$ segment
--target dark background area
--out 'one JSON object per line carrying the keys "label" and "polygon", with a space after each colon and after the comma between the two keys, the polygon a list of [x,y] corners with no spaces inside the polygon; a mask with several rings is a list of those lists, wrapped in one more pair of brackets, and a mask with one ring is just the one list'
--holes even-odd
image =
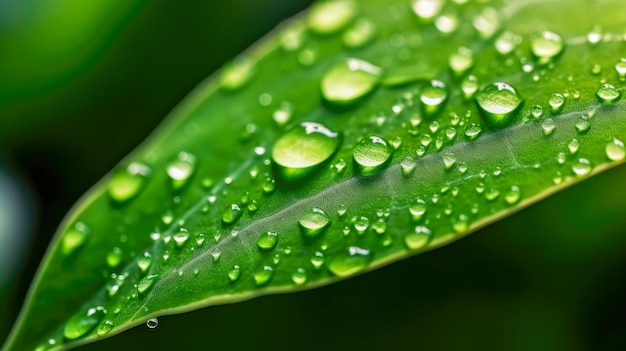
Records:
{"label": "dark background area", "polygon": [[[83,347],[87,350],[131,349],[172,350],[216,349],[305,350],[335,349],[516,350],[618,350],[626,348],[626,214],[625,167],[620,167],[587,181],[447,247],[409,259],[335,285],[301,293],[263,297],[239,304],[212,307],[181,315],[162,317],[158,328],[137,327],[113,338]],[[33,201],[33,210],[23,216],[32,223],[32,242],[16,259],[22,263],[9,282],[0,282],[0,341],[4,340],[17,314],[31,280],[56,227],[75,201],[149,134],[166,115],[194,86],[284,20],[311,4],[304,0],[280,0],[188,1],[184,2],[135,0],[93,1],[76,9],[72,0],[28,0],[15,4],[8,0],[0,0],[0,171],[11,170]],[[26,238],[28,233],[14,232],[0,225],[0,236]],[[67,11],[84,11],[86,16],[68,15]]]}

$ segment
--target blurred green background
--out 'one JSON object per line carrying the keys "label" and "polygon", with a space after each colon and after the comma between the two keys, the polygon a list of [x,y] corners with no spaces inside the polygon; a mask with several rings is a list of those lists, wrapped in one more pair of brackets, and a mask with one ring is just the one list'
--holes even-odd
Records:
{"label": "blurred green background", "polygon": [[[626,167],[620,167],[592,179],[449,246],[328,287],[295,294],[269,296],[234,305],[212,307],[181,315],[162,317],[156,330],[140,327],[82,349],[87,350],[131,349],[172,350],[221,349],[294,350],[346,349],[505,350],[626,350]],[[49,240],[66,212],[79,197],[147,136],[162,119],[196,84],[275,27],[280,22],[310,5],[310,0],[153,1],[145,0],[0,0],[0,343],[6,338]]]}

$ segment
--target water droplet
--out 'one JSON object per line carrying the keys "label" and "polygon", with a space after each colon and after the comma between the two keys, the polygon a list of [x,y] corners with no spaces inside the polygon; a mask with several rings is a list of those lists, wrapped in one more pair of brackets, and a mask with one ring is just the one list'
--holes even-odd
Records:
{"label": "water droplet", "polygon": [[372,256],[370,251],[356,246],[349,246],[346,252],[340,253],[333,259],[332,259],[328,265],[328,270],[333,274],[340,277],[345,277],[356,273],[364,269],[368,266]]}
{"label": "water droplet", "polygon": [[240,267],[237,265],[235,265],[228,273],[228,278],[231,283],[236,282],[240,277]]}
{"label": "water droplet", "polygon": [[341,142],[340,134],[334,132],[325,126],[321,124],[310,122],[304,122],[282,135],[276,142],[272,150],[272,160],[277,165],[282,177],[288,180],[295,180],[303,178],[328,160],[337,150]]}
{"label": "water droplet", "polygon": [[402,175],[406,177],[409,177],[415,169],[417,165],[417,163],[412,157],[408,156],[407,156],[402,159],[402,160],[400,164]]}
{"label": "water droplet", "polygon": [[230,204],[224,211],[222,215],[222,221],[224,225],[230,225],[234,223],[242,216],[243,212],[239,206],[238,204]]}
{"label": "water droplet", "polygon": [[382,69],[368,62],[354,58],[349,58],[331,67],[324,75],[321,81],[321,91],[324,98],[331,103],[338,105],[349,105],[354,103],[374,90],[379,84],[382,73]]}
{"label": "water droplet", "polygon": [[455,10],[447,10],[435,19],[435,26],[440,32],[444,34],[448,34],[453,32],[458,29],[459,23],[459,18]]}
{"label": "water droplet", "polygon": [[494,44],[497,52],[502,55],[506,55],[510,53],[522,42],[522,38],[518,35],[509,31],[504,31],[496,40]]}
{"label": "water droplet", "polygon": [[77,222],[64,233],[63,238],[61,243],[63,255],[68,255],[70,254],[83,245],[84,245],[88,238],[91,231],[89,227],[83,222]]}
{"label": "water droplet", "polygon": [[404,238],[405,245],[411,250],[416,250],[421,249],[427,246],[430,241],[432,237],[432,233],[431,230],[424,226],[416,226],[414,232],[411,232],[405,235]]}
{"label": "water droplet", "polygon": [[370,222],[368,217],[364,216],[359,216],[361,217],[357,217],[354,221],[354,227],[357,232],[357,234],[361,235],[365,234],[369,227]]}
{"label": "water droplet", "polygon": [[324,35],[332,34],[340,31],[353,19],[356,13],[356,5],[354,1],[350,0],[341,0],[337,1],[322,1],[314,3],[310,10],[308,17],[308,23],[309,27],[313,32]]}
{"label": "water droplet", "polygon": [[382,218],[377,221],[373,223],[372,222],[371,228],[375,233],[379,235],[385,233],[387,229],[387,226],[383,219]]}
{"label": "water droplet", "polygon": [[220,82],[222,89],[229,91],[234,91],[241,88],[248,83],[255,73],[255,65],[252,60],[246,57],[240,56],[223,67],[220,78]]}
{"label": "water droplet", "polygon": [[469,229],[469,219],[467,215],[463,214],[462,214],[453,220],[452,225],[453,230],[458,234],[466,233]]}
{"label": "water droplet", "polygon": [[619,79],[622,81],[626,80],[626,58],[621,58],[615,65],[615,69],[618,74]]}
{"label": "water droplet", "polygon": [[448,93],[446,85],[442,82],[438,80],[432,80],[429,85],[423,88],[420,94],[419,98],[423,105],[426,114],[434,114],[438,112],[441,108],[448,97]]}
{"label": "water droplet", "polygon": [[150,329],[156,329],[154,328],[158,327],[159,322],[157,318],[152,318],[148,320],[147,319],[146,326]]}
{"label": "water droplet", "polygon": [[443,6],[443,0],[415,0],[412,5],[413,12],[416,14],[418,18],[425,22],[431,22],[440,12]]}
{"label": "water droplet", "polygon": [[513,185],[504,195],[504,199],[507,204],[512,205],[516,203],[520,200],[521,196],[521,189],[517,186]]}
{"label": "water droplet", "polygon": [[578,176],[584,176],[590,173],[592,169],[592,167],[590,161],[584,158],[579,158],[576,162],[572,167],[572,172]]}
{"label": "water droplet", "polygon": [[354,148],[353,153],[353,157],[360,171],[364,175],[370,175],[384,168],[392,156],[393,150],[388,144],[386,140],[376,136],[371,136],[361,140]]}
{"label": "water droplet", "polygon": [[205,235],[200,233],[196,235],[196,245],[199,247],[203,245],[205,241]]}
{"label": "water droplet", "polygon": [[444,169],[446,170],[450,170],[456,163],[457,162],[456,157],[453,152],[446,152],[443,157]]}
{"label": "water droplet", "polygon": [[177,233],[173,235],[173,238],[175,243],[178,248],[183,247],[187,241],[189,237],[189,233],[185,231],[182,230]]}
{"label": "water droplet", "polygon": [[137,284],[137,290],[139,294],[143,294],[151,288],[155,281],[155,279],[159,276],[157,275],[148,275],[140,280]]}
{"label": "water droplet", "polygon": [[278,126],[285,126],[290,121],[293,114],[294,108],[293,104],[286,101],[283,101],[280,106],[273,114],[273,119]]}
{"label": "water droplet", "polygon": [[579,147],[579,143],[577,139],[573,139],[568,143],[567,147],[571,154],[575,154],[578,151]]}
{"label": "water droplet", "polygon": [[500,195],[500,191],[494,188],[489,188],[484,194],[486,200],[489,201],[493,201],[499,197]]}
{"label": "water droplet", "polygon": [[130,164],[124,169],[119,169],[113,173],[109,182],[107,190],[111,200],[117,203],[121,204],[125,203],[139,194],[145,185],[147,179],[152,173],[151,168],[144,164],[135,162]]}
{"label": "water droplet", "polygon": [[318,236],[323,230],[327,228],[330,223],[330,218],[322,209],[316,208],[306,210],[298,222],[304,236],[311,238]]}
{"label": "water droplet", "polygon": [[358,48],[363,46],[369,43],[373,39],[375,35],[377,30],[375,24],[371,21],[362,17],[361,19],[357,20],[354,25],[343,33],[342,38],[344,45],[350,48]]}
{"label": "water droplet", "polygon": [[541,126],[543,133],[543,134],[547,136],[552,134],[554,131],[556,127],[556,125],[553,119],[549,118],[548,118],[543,121],[542,122]]}
{"label": "water droplet", "polygon": [[476,76],[472,75],[468,75],[462,82],[461,84],[461,88],[463,92],[466,99],[468,99],[472,98],[478,89],[478,80]]}
{"label": "water droplet", "polygon": [[193,174],[196,164],[196,157],[190,153],[182,151],[178,154],[175,160],[169,163],[167,167],[167,173],[170,179],[172,186],[174,190],[180,190],[187,182]]}
{"label": "water droplet", "polygon": [[577,118],[575,123],[575,127],[576,131],[580,134],[584,134],[588,132],[591,128],[591,124],[587,116],[582,116],[578,118]]}
{"label": "water droplet", "polygon": [[553,93],[555,94],[552,94],[549,100],[549,104],[553,113],[558,113],[562,108],[564,104],[565,100],[565,99],[563,95],[558,93]]}
{"label": "water droplet", "polygon": [[596,94],[597,98],[602,102],[607,103],[613,103],[619,100],[621,96],[620,91],[616,89],[613,85],[609,84],[603,84],[597,89]]}
{"label": "water droplet", "polygon": [[492,37],[498,30],[500,26],[500,23],[498,18],[498,14],[496,10],[490,7],[487,7],[483,9],[482,13],[475,17],[473,23],[474,28],[478,31],[481,37],[485,39]]}
{"label": "water droplet", "polygon": [[544,31],[536,36],[532,38],[530,42],[531,48],[532,53],[537,57],[540,63],[547,63],[558,55],[563,51],[564,47],[564,42],[562,38],[558,34],[548,31]]}
{"label": "water droplet", "polygon": [[539,105],[535,105],[530,109],[531,115],[534,119],[538,119],[542,117],[543,115],[543,108]]}
{"label": "water droplet", "polygon": [[303,268],[297,268],[295,272],[292,275],[292,281],[297,285],[302,285],[306,283],[307,279],[307,273],[305,269]]}
{"label": "water droplet", "polygon": [[613,138],[611,141],[606,144],[605,148],[605,152],[608,159],[612,161],[620,161],[624,159],[626,155],[626,150],[623,142],[617,138]]}
{"label": "water droplet", "polygon": [[96,332],[98,336],[103,336],[107,334],[113,329],[114,325],[114,323],[113,322],[109,320],[105,320],[104,322],[99,325]]}
{"label": "water droplet", "polygon": [[482,129],[480,125],[475,123],[473,123],[467,127],[464,134],[470,140],[474,140],[479,136],[482,131]]}
{"label": "water droplet", "polygon": [[257,240],[257,245],[259,249],[267,251],[271,250],[275,248],[278,240],[278,232],[269,231],[268,232],[262,233],[259,237],[258,242]]}
{"label": "water droplet", "polygon": [[300,21],[297,20],[290,23],[286,27],[279,35],[279,40],[281,45],[284,50],[289,52],[294,51],[300,49],[305,41],[306,36],[305,35],[306,26]]}
{"label": "water droplet", "polygon": [[272,267],[270,266],[264,266],[262,269],[255,272],[253,277],[256,285],[262,285],[266,284],[270,281],[273,276],[274,271]]}
{"label": "water droplet", "polygon": [[152,263],[152,258],[150,253],[146,252],[143,252],[145,253],[141,256],[137,258],[136,264],[142,273],[145,273],[150,267]]}
{"label": "water droplet", "polygon": [[415,203],[411,204],[408,209],[410,214],[413,221],[418,221],[423,217],[427,210],[426,202],[422,199],[418,199]]}
{"label": "water droplet", "polygon": [[505,83],[497,82],[487,86],[475,95],[475,100],[480,110],[488,121],[494,125],[501,126],[508,123],[513,113],[519,108],[522,103],[522,100],[513,87]]}
{"label": "water droplet", "polygon": [[107,254],[106,259],[107,264],[110,268],[114,268],[116,267],[120,264],[122,257],[122,251],[119,247],[115,247]]}
{"label": "water droplet", "polygon": [[173,222],[174,216],[172,211],[170,210],[172,209],[167,209],[161,218],[164,225],[169,225]]}
{"label": "water droplet", "polygon": [[473,67],[474,63],[473,52],[468,48],[464,47],[460,47],[457,52],[453,53],[449,58],[448,62],[451,69],[456,77],[460,77],[464,75],[467,71]]}
{"label": "water droplet", "polygon": [[98,306],[96,307],[88,308],[87,310],[81,311],[71,317],[68,321],[64,328],[64,337],[69,340],[74,340],[83,336],[92,330],[105,316],[107,312],[102,306]]}
{"label": "water droplet", "polygon": [[310,260],[311,263],[315,269],[318,269],[322,267],[325,261],[324,255],[322,252],[316,251]]}

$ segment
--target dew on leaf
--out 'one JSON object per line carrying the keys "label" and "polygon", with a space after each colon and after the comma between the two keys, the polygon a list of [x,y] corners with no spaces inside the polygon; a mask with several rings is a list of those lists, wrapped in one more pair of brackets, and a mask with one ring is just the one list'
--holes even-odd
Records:
{"label": "dew on leaf", "polygon": [[461,89],[463,92],[465,98],[468,99],[472,98],[478,89],[478,80],[476,76],[472,75],[468,75],[468,76],[464,78],[461,84]]}
{"label": "dew on leaf", "polygon": [[498,126],[502,126],[509,122],[514,112],[519,108],[522,103],[522,99],[521,98],[513,87],[506,83],[496,82],[485,87],[478,92],[475,97],[475,100],[480,110],[489,123]]}
{"label": "dew on leaf", "polygon": [[275,110],[272,116],[275,123],[279,126],[284,126],[289,123],[293,115],[294,105],[286,101],[281,103],[279,109]]}
{"label": "dew on leaf", "polygon": [[146,252],[141,256],[136,259],[136,264],[142,273],[146,273],[147,271],[150,267],[152,263],[152,257],[150,253]]}
{"label": "dew on leaf", "polygon": [[473,140],[477,138],[480,134],[482,131],[482,129],[480,125],[475,123],[473,123],[467,127],[464,134],[469,140]]}
{"label": "dew on leaf", "polygon": [[543,122],[542,120],[541,126],[543,133],[543,134],[547,136],[552,134],[554,131],[556,127],[555,121],[551,118],[546,118]]}
{"label": "dew on leaf", "polygon": [[613,103],[617,101],[621,98],[621,92],[614,87],[613,85],[609,84],[602,84],[596,91],[596,96],[601,102],[608,103]]}
{"label": "dew on leaf", "polygon": [[417,163],[412,157],[408,156],[406,156],[401,160],[400,165],[401,171],[403,176],[408,177],[412,174],[415,169],[417,165]]}
{"label": "dew on leaf", "polygon": [[69,319],[64,328],[63,333],[64,337],[69,340],[74,340],[83,336],[96,327],[105,316],[107,312],[102,306],[97,306],[78,312]]}
{"label": "dew on leaf", "polygon": [[455,155],[451,152],[448,152],[444,154],[443,159],[444,168],[445,170],[449,170],[456,164],[457,160]]}
{"label": "dew on leaf", "polygon": [[496,200],[500,195],[500,191],[498,189],[494,188],[490,188],[484,192],[484,196],[486,200],[491,202],[492,201]]}
{"label": "dew on leaf", "polygon": [[227,275],[228,279],[231,283],[236,282],[240,277],[240,267],[237,265],[235,265],[228,273]]}
{"label": "dew on leaf", "polygon": [[375,36],[376,32],[376,25],[371,21],[365,18],[361,18],[355,22],[353,26],[348,29],[343,33],[342,38],[344,45],[349,48],[358,48],[363,46],[367,44],[372,41]]}
{"label": "dew on leaf", "polygon": [[374,90],[379,84],[382,73],[382,69],[366,61],[354,58],[348,58],[334,65],[326,71],[321,81],[321,88],[322,96],[330,103],[341,106],[350,105],[356,102]]}
{"label": "dew on leaf", "polygon": [[552,94],[548,102],[550,106],[553,113],[559,113],[563,106],[565,101],[565,97],[561,94],[557,93],[553,93],[555,94]]}
{"label": "dew on leaf", "polygon": [[72,253],[77,249],[85,244],[89,236],[91,231],[89,227],[83,222],[77,222],[65,232],[62,238],[61,244],[61,248],[64,255],[68,255]]}
{"label": "dew on leaf", "polygon": [[446,85],[442,82],[438,80],[432,80],[428,85],[424,87],[420,93],[419,98],[424,108],[425,113],[431,115],[436,113],[440,111],[448,96],[448,91]]}
{"label": "dew on leaf", "polygon": [[509,31],[503,31],[498,37],[495,41],[494,44],[497,52],[502,55],[506,55],[512,52],[522,41],[521,36],[515,34]]}
{"label": "dew on leaf", "polygon": [[340,253],[329,262],[328,269],[333,275],[340,277],[345,277],[356,273],[366,268],[371,260],[372,256],[371,251],[355,246],[349,246],[345,252]]}
{"label": "dew on leaf", "polygon": [[537,57],[540,63],[546,63],[550,61],[558,55],[563,51],[565,45],[563,40],[561,36],[553,32],[548,31],[544,31],[538,35],[531,38],[530,42],[532,54]]}
{"label": "dew on leaf", "polygon": [[520,200],[521,196],[521,190],[518,186],[514,185],[504,194],[504,199],[507,204],[511,205],[515,204]]}
{"label": "dew on leaf", "polygon": [[311,238],[318,236],[321,232],[329,226],[330,222],[330,217],[321,209],[317,208],[313,208],[305,211],[298,221],[298,224],[304,236]]}
{"label": "dew on leaf", "polygon": [[626,80],[626,58],[621,58],[615,65],[615,69],[617,73],[620,80],[622,81]]}
{"label": "dew on leaf", "polygon": [[158,276],[159,275],[148,275],[140,280],[137,284],[137,290],[139,294],[143,294],[149,290],[152,286],[154,284],[155,280]]}
{"label": "dew on leaf", "polygon": [[170,179],[173,190],[179,190],[186,185],[188,180],[190,179],[194,172],[196,167],[196,158],[193,154],[183,151],[179,152],[175,160],[169,163],[166,170],[167,174]]}
{"label": "dew on leaf", "polygon": [[113,268],[117,267],[120,263],[122,258],[122,250],[118,247],[114,247],[108,254],[107,252],[106,260],[108,267]]}
{"label": "dew on leaf", "polygon": [[256,271],[253,276],[255,284],[258,286],[264,285],[268,283],[271,279],[273,277],[274,271],[272,267],[270,266],[263,266],[261,270]]}
{"label": "dew on leaf", "polygon": [[324,255],[322,252],[318,251],[316,251],[311,258],[310,261],[312,265],[315,269],[319,269],[320,268],[324,265],[325,259]]}
{"label": "dew on leaf", "polygon": [[152,172],[150,167],[142,163],[134,162],[123,169],[119,169],[113,173],[107,187],[107,191],[110,198],[113,202],[120,204],[125,203],[135,197],[141,192]]}
{"label": "dew on leaf", "polygon": [[412,9],[415,14],[418,18],[424,22],[431,22],[440,12],[443,6],[443,0],[415,0],[412,4]]}
{"label": "dew on leaf", "polygon": [[307,273],[305,269],[303,268],[297,268],[295,272],[293,273],[291,277],[294,284],[298,285],[302,285],[306,283],[308,276],[307,278]]}
{"label": "dew on leaf", "polygon": [[583,176],[587,175],[591,172],[592,168],[591,164],[589,160],[584,158],[580,158],[573,164],[572,169],[573,173],[578,176]]}
{"label": "dew on leaf", "polygon": [[426,247],[432,238],[432,233],[430,229],[424,226],[416,226],[413,232],[407,233],[404,237],[404,242],[407,247],[411,250],[418,250]]}
{"label": "dew on leaf", "polygon": [[241,209],[238,204],[232,204],[228,206],[227,207],[222,214],[222,223],[225,225],[231,225],[234,223],[241,217],[243,213]]}
{"label": "dew on leaf", "polygon": [[464,47],[460,47],[456,52],[450,55],[448,62],[450,68],[456,77],[461,77],[474,66],[474,59],[472,50],[468,48]]}
{"label": "dew on leaf", "polygon": [[173,239],[175,244],[177,248],[183,247],[189,238],[189,233],[185,231],[182,230],[177,233],[173,235]]}
{"label": "dew on leaf", "polygon": [[257,245],[260,250],[267,251],[271,250],[275,248],[278,240],[278,233],[273,231],[268,231],[261,234],[257,242]]}
{"label": "dew on leaf", "polygon": [[357,232],[357,234],[362,235],[366,233],[366,232],[369,228],[370,222],[368,217],[364,216],[358,216],[354,222],[354,227]]}
{"label": "dew on leaf", "polygon": [[243,56],[241,56],[224,66],[220,76],[220,84],[222,88],[227,91],[234,91],[239,89],[246,85],[254,75],[255,71],[255,65],[252,60]]}
{"label": "dew on leaf", "polygon": [[356,15],[357,9],[356,3],[351,0],[339,0],[337,1],[320,1],[313,4],[308,15],[307,21],[310,29],[314,32],[319,34],[326,35],[337,33],[350,23]]}
{"label": "dew on leaf", "polygon": [[107,334],[113,329],[114,325],[114,323],[113,322],[109,320],[105,320],[99,325],[96,331],[97,335],[99,336],[103,336]]}
{"label": "dew on leaf", "polygon": [[574,153],[578,152],[579,147],[579,143],[577,139],[573,138],[575,139],[570,140],[570,141],[567,146],[569,151],[572,154],[576,154]]}
{"label": "dew on leaf", "polygon": [[353,156],[355,163],[362,175],[370,175],[375,173],[386,167],[393,153],[393,149],[389,145],[383,138],[376,136],[371,136],[361,140],[354,148],[353,152]]}
{"label": "dew on leaf", "polygon": [[469,229],[469,220],[468,216],[464,214],[461,214],[455,218],[452,222],[452,227],[454,231],[458,234],[466,233]]}
{"label": "dew on leaf", "polygon": [[608,159],[612,161],[619,161],[624,160],[626,155],[626,151],[624,143],[620,139],[614,138],[605,145],[605,153]]}

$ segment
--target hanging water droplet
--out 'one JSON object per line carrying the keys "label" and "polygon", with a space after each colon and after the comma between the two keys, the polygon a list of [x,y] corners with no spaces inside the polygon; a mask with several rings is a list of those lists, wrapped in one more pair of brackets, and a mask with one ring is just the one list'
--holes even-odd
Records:
{"label": "hanging water droplet", "polygon": [[295,272],[292,275],[292,281],[297,285],[302,285],[306,283],[307,279],[307,273],[305,269],[303,268],[297,268]]}
{"label": "hanging water droplet", "polygon": [[270,281],[273,276],[274,271],[272,267],[270,266],[264,266],[262,269],[255,272],[253,277],[256,285],[260,286],[266,284]]}
{"label": "hanging water droplet", "polygon": [[417,163],[412,157],[408,156],[405,156],[400,163],[401,171],[403,176],[405,177],[409,177],[415,169],[417,165]]}
{"label": "hanging water droplet", "polygon": [[96,332],[98,336],[103,336],[107,334],[113,329],[114,325],[113,321],[108,320],[103,321],[98,327]]}
{"label": "hanging water droplet", "polygon": [[61,244],[63,254],[68,255],[75,251],[75,250],[84,245],[88,238],[91,231],[89,227],[83,222],[77,222],[64,233]]}
{"label": "hanging water droplet", "polygon": [[173,190],[180,190],[187,182],[193,174],[196,166],[196,157],[190,153],[182,151],[184,152],[179,152],[175,160],[169,163],[167,167],[167,173],[170,179]]}
{"label": "hanging water droplet", "polygon": [[423,105],[425,113],[431,115],[436,113],[440,111],[448,96],[447,86],[442,82],[438,80],[432,80],[427,86],[423,88],[420,94],[419,98]]}
{"label": "hanging water droplet", "polygon": [[613,138],[611,141],[606,144],[605,148],[605,152],[608,159],[612,161],[619,161],[624,160],[626,154],[626,150],[623,142],[617,138]]}
{"label": "hanging water droplet", "polygon": [[239,279],[240,275],[240,267],[237,265],[235,265],[228,273],[227,275],[229,280],[231,283],[235,282]]}
{"label": "hanging water droplet", "polygon": [[561,94],[557,93],[553,93],[555,94],[552,94],[549,100],[549,104],[553,113],[557,113],[561,110],[563,106],[565,101],[565,97]]}
{"label": "hanging water droplet", "polygon": [[300,227],[304,236],[311,238],[318,236],[321,232],[329,226],[330,222],[330,217],[321,209],[317,208],[313,208],[305,211],[304,213],[298,221]]}
{"label": "hanging water droplet", "polygon": [[120,264],[122,257],[122,251],[119,247],[115,247],[107,254],[106,259],[107,264],[110,268],[114,268],[116,267]]}
{"label": "hanging water droplet", "polygon": [[352,21],[355,16],[357,8],[355,2],[351,0],[339,0],[337,1],[322,1],[314,3],[310,10],[307,20],[309,27],[313,32],[324,35],[333,34],[341,30]]}
{"label": "hanging water droplet", "polygon": [[521,196],[521,189],[517,186],[513,185],[504,195],[504,199],[507,204],[512,205],[516,203],[520,200]]}
{"label": "hanging water droplet", "polygon": [[240,56],[228,64],[223,67],[220,78],[220,82],[222,89],[229,91],[234,91],[241,88],[248,83],[255,73],[255,65],[252,60],[246,57]]}
{"label": "hanging water droplet", "polygon": [[259,249],[267,251],[271,250],[275,248],[278,240],[278,232],[269,231],[268,232],[262,233],[259,237],[258,242],[257,240],[257,245]]}
{"label": "hanging water droplet", "polygon": [[353,153],[353,157],[360,172],[364,175],[371,175],[385,168],[393,153],[393,149],[388,144],[386,140],[376,136],[371,136],[361,140],[354,148]]}
{"label": "hanging water droplet", "polygon": [[514,112],[519,108],[522,103],[522,100],[513,87],[505,83],[497,82],[487,86],[475,95],[475,100],[484,117],[492,124],[498,126],[502,126],[509,122]]}
{"label": "hanging water droplet", "polygon": [[575,175],[580,176],[584,176],[590,173],[592,169],[592,167],[590,161],[584,158],[579,158],[572,167],[572,170]]}
{"label": "hanging water droplet", "polygon": [[329,159],[337,150],[341,142],[341,137],[339,133],[334,132],[322,124],[310,122],[304,122],[282,135],[276,142],[272,150],[272,160],[277,165],[282,177],[287,180],[296,180],[304,177],[312,172]]}
{"label": "hanging water droplet", "polygon": [[443,0],[414,0],[412,6],[413,11],[417,16],[418,18],[425,22],[431,22],[440,12],[443,6]]}
{"label": "hanging water droplet", "polygon": [[222,223],[225,225],[230,225],[234,223],[242,216],[243,212],[239,206],[238,204],[232,204],[228,206],[227,207],[222,214]]}
{"label": "hanging water droplet", "polygon": [[613,103],[619,100],[621,96],[620,91],[616,89],[613,85],[609,84],[603,84],[597,89],[596,94],[597,98],[602,102],[607,103]]}
{"label": "hanging water droplet", "polygon": [[357,20],[354,25],[343,33],[342,38],[344,45],[350,48],[358,48],[363,46],[371,42],[375,35],[377,30],[375,24],[371,21],[362,17],[361,19]]}
{"label": "hanging water droplet", "polygon": [[151,318],[147,320],[146,325],[149,329],[156,329],[154,328],[158,327],[159,322],[157,318]]}
{"label": "hanging water droplet", "polygon": [[107,312],[102,306],[97,306],[78,312],[70,318],[64,328],[63,334],[66,339],[70,340],[74,340],[83,336],[89,332],[100,323],[100,322],[105,316]]}
{"label": "hanging water droplet", "polygon": [[544,31],[536,36],[532,38],[530,42],[531,48],[532,53],[537,57],[540,63],[546,63],[550,61],[562,52],[564,48],[564,42],[562,38],[558,34],[548,31]]}
{"label": "hanging water droplet", "polygon": [[432,233],[430,229],[424,226],[416,226],[414,231],[409,233],[404,236],[404,241],[406,246],[411,250],[418,250],[426,247],[432,238]]}
{"label": "hanging water droplet", "polygon": [[329,262],[328,269],[333,275],[340,277],[345,277],[356,273],[366,268],[371,260],[372,256],[371,251],[355,246],[349,246],[346,252],[340,253]]}
{"label": "hanging water droplet", "polygon": [[453,53],[449,58],[448,62],[450,68],[457,78],[462,76],[473,67],[474,63],[473,52],[468,48],[464,47],[460,47],[457,52]]}
{"label": "hanging water droplet", "polygon": [[139,194],[145,185],[147,179],[151,174],[152,172],[149,166],[135,162],[130,164],[124,169],[117,170],[112,175],[107,188],[108,194],[111,200],[119,204],[125,203]]}
{"label": "hanging water droplet", "polygon": [[321,91],[324,98],[331,103],[344,106],[352,104],[371,92],[379,85],[382,73],[382,69],[366,61],[354,58],[349,58],[331,67],[324,75],[321,81]]}

